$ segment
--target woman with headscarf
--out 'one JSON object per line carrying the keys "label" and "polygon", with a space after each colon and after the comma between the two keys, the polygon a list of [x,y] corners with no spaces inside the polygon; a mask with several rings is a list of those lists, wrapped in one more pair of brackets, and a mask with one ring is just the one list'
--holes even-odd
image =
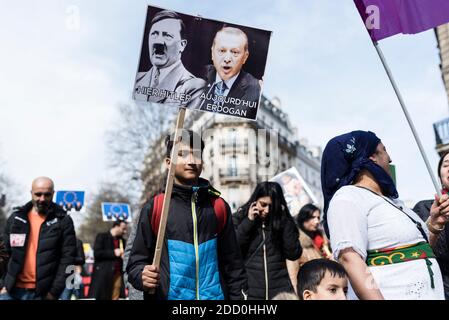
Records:
{"label": "woman with headscarf", "polygon": [[248,202],[241,207],[234,215],[234,223],[237,237],[245,263],[245,267],[248,279],[248,300],[269,300],[281,292],[295,292],[290,280],[286,264],[286,259],[295,260],[301,256],[302,250],[298,238],[298,231],[290,214],[280,185],[275,182],[261,182],[256,187]]}
{"label": "woman with headscarf", "polygon": [[[442,227],[444,228],[438,232],[440,233],[436,242],[433,248],[443,276],[445,299],[449,301],[449,228]],[[438,164],[438,174],[442,187],[442,194],[449,194],[449,152],[445,152],[441,157]],[[423,200],[418,202],[413,209],[423,220],[428,220],[430,213],[434,200]]]}
{"label": "woman with headscarf", "polygon": [[439,231],[444,225],[449,208],[449,196],[437,197],[432,206],[430,218],[425,223],[398,198],[398,193],[390,174],[389,164],[391,160],[383,144],[373,132],[355,131],[330,139],[323,153],[322,160],[321,175],[324,200],[324,227],[330,238],[334,258],[344,266],[350,278],[349,299],[444,299],[442,278],[440,270],[431,247],[435,242]]}

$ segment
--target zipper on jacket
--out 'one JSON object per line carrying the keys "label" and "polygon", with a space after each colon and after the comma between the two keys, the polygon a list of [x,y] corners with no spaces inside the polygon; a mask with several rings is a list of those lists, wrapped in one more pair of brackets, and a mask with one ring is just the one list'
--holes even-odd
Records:
{"label": "zipper on jacket", "polygon": [[[31,225],[27,214],[25,219],[26,223],[25,228],[26,235],[24,245],[23,247],[25,251],[24,252],[24,253],[26,257],[26,249],[28,246],[29,239],[31,230]],[[22,261],[21,265],[21,269],[22,271],[25,263],[25,258]],[[37,271],[37,256],[36,257],[36,273]],[[16,276],[15,285],[17,281],[17,274]],[[37,287],[37,280],[36,282],[36,289]],[[36,280],[37,278],[37,272],[36,274]],[[6,272],[5,275],[6,277]],[[37,253],[35,254],[37,255]]]}
{"label": "zipper on jacket", "polygon": [[[46,222],[47,220],[47,216],[46,218],[42,223],[39,229],[38,240],[36,251],[36,262],[35,279],[35,283],[36,293],[40,292],[38,290],[37,284],[38,282],[38,259],[39,255],[38,255],[40,244],[40,238],[42,227]],[[31,230],[31,224],[30,226],[30,232]]]}
{"label": "zipper on jacket", "polygon": [[198,238],[197,221],[196,206],[197,196],[197,192],[192,193],[191,206],[192,211],[193,227],[193,238],[195,254],[196,270],[196,300],[199,300],[199,255]]}
{"label": "zipper on jacket", "polygon": [[264,267],[265,285],[265,299],[268,300],[269,300],[268,293],[269,289],[268,282],[268,275],[267,264],[266,249],[266,245],[265,236],[266,238],[265,231],[265,224],[263,221],[262,226],[262,234],[264,243],[263,245],[263,249]]}

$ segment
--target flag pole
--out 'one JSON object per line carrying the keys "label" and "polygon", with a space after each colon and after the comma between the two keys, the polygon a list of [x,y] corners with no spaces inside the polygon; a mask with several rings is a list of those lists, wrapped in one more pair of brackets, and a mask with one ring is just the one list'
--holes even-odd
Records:
{"label": "flag pole", "polygon": [[441,189],[433,173],[427,157],[410,115],[405,104],[401,94],[390,69],[385,58],[382,51],[379,46],[377,41],[372,41],[375,48],[384,67],[386,72],[395,92],[400,104],[409,125],[414,137],[429,174],[431,178],[436,191],[439,197],[441,197]]}

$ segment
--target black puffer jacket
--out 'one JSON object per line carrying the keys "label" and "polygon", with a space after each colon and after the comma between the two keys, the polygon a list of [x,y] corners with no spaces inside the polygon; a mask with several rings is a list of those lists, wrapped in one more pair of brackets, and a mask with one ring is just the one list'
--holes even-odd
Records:
{"label": "black puffer jacket", "polygon": [[6,247],[3,241],[3,238],[0,234],[0,278],[2,278],[6,268],[6,265],[8,261],[8,255],[6,249]]}
{"label": "black puffer jacket", "polygon": [[[45,297],[47,293],[51,293],[55,297],[59,297],[65,287],[66,277],[71,273],[66,273],[67,266],[74,263],[76,254],[76,246],[75,233],[72,219],[66,213],[62,208],[52,203],[40,230],[38,247],[36,255],[36,294],[40,296]],[[8,219],[6,224],[4,241],[10,258],[4,281],[7,290],[11,291],[14,287],[16,283],[17,277],[22,271],[26,254],[27,243],[30,230],[30,225],[28,219],[28,214],[32,208],[32,203],[30,202],[25,205],[16,209]],[[20,247],[10,247],[10,238],[11,234],[25,234],[26,236],[24,245]]]}
{"label": "black puffer jacket", "polygon": [[80,239],[76,239],[76,255],[74,264],[77,266],[83,266],[85,263],[85,255],[83,247],[83,243]]}
{"label": "black puffer jacket", "polygon": [[244,259],[246,271],[248,278],[248,299],[255,300],[270,300],[277,294],[281,292],[294,292],[288,273],[286,263],[286,259],[295,260],[301,256],[302,250],[299,240],[299,234],[293,219],[283,218],[281,222],[282,228],[281,236],[278,242],[273,241],[269,222],[263,227],[262,221],[257,218],[253,221],[249,220],[246,214],[241,210],[233,216],[237,232],[236,233]]}

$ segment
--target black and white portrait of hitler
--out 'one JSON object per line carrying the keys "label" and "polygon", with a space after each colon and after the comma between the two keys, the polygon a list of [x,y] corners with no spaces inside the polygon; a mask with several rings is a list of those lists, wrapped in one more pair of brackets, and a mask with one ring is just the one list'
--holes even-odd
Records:
{"label": "black and white portrait of hitler", "polygon": [[200,102],[199,97],[203,90],[206,84],[204,80],[195,76],[185,68],[181,60],[182,54],[188,43],[185,37],[185,25],[183,21],[177,13],[169,10],[164,10],[155,14],[151,21],[151,27],[148,36],[148,43],[149,55],[152,67],[147,72],[137,72],[134,93],[134,99],[142,101],[147,101],[166,104],[183,107],[193,108]]}
{"label": "black and white portrait of hitler", "polygon": [[222,27],[215,35],[211,49],[211,58],[214,65],[207,65],[205,70],[206,74],[207,84],[200,109],[214,112],[234,115],[251,119],[255,119],[257,112],[258,103],[261,93],[261,85],[259,80],[249,73],[242,69],[246,62],[250,54],[248,47],[248,38],[245,32],[238,28],[234,27]]}

